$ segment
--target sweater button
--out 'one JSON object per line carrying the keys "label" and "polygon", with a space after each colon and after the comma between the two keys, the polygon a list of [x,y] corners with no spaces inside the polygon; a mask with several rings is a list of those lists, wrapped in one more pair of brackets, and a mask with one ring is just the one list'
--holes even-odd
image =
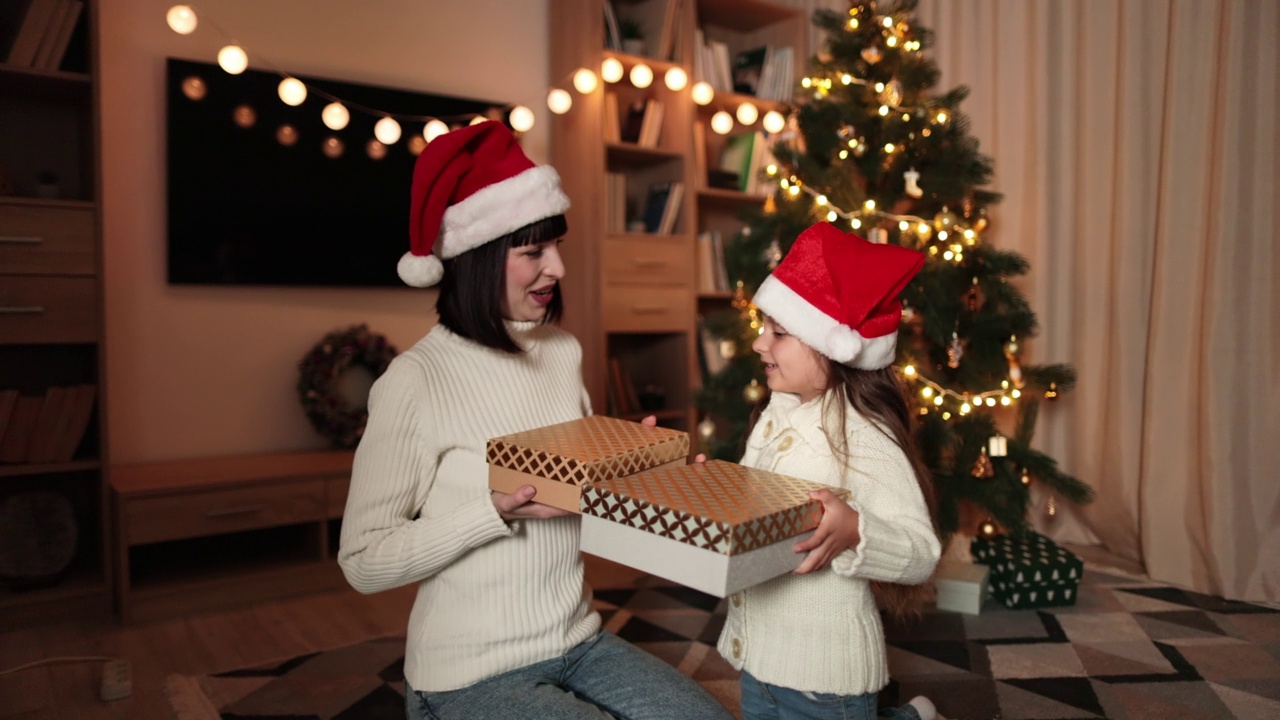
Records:
{"label": "sweater button", "polygon": [[764,438],[768,439],[772,436],[773,430],[773,424],[772,420],[767,420],[764,430]]}
{"label": "sweater button", "polygon": [[742,603],[742,597],[741,593],[736,593],[731,596],[731,604],[735,607],[741,607]]}
{"label": "sweater button", "polygon": [[741,644],[740,639],[734,638],[731,643],[732,654],[735,659],[741,659]]}
{"label": "sweater button", "polygon": [[789,436],[782,440],[779,446],[779,452],[785,452],[791,448],[793,444],[793,438]]}

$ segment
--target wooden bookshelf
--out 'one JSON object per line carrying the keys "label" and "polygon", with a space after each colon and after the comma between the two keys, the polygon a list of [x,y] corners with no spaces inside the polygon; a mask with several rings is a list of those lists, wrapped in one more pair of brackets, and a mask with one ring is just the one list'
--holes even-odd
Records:
{"label": "wooden bookshelf", "polygon": [[[785,104],[722,91],[707,107],[694,104],[690,92],[694,83],[695,27],[738,52],[773,42],[793,47],[796,78],[806,62],[807,17],[803,11],[765,0],[612,0],[617,14],[643,18],[649,55],[670,43],[671,57],[648,57],[606,48],[606,31],[599,2],[592,0],[552,0],[551,77],[569,77],[580,67],[599,73],[604,59],[621,62],[625,76],[617,83],[600,82],[598,89],[587,96],[575,95],[572,111],[552,118],[551,164],[557,168],[573,204],[569,214],[570,240],[560,247],[567,267],[565,327],[579,338],[584,348],[584,376],[596,412],[609,412],[618,389],[611,381],[610,363],[616,358],[636,391],[649,387],[665,395],[665,405],[656,413],[621,413],[627,417],[656,414],[663,425],[693,432],[700,415],[693,405],[701,379],[697,357],[699,313],[728,307],[732,291],[707,292],[698,287],[697,234],[714,228],[729,238],[742,227],[735,214],[764,196],[706,187],[705,158],[718,158],[724,139],[705,128],[712,113],[750,101],[759,108],[761,119],[768,110],[786,110]],[[606,187],[608,174],[624,174],[629,206],[636,204],[644,188],[656,182],[683,182],[680,212],[673,233],[662,235],[610,230]],[[621,110],[642,99],[655,98],[664,105],[662,131],[655,147],[606,140],[606,94],[615,94]],[[634,88],[629,81],[630,70],[640,62],[653,69],[654,80],[648,88]],[[669,43],[651,33],[667,13],[674,13],[674,37]],[[687,86],[674,92],[666,87],[663,76],[674,67],[686,72]],[[749,129],[736,124],[734,132],[759,129],[759,121]]]}

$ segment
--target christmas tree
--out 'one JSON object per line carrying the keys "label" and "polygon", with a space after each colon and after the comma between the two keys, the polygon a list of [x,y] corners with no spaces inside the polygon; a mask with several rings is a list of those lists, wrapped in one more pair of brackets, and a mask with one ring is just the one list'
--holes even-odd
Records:
{"label": "christmas tree", "polygon": [[761,322],[749,298],[803,229],[822,219],[876,242],[891,242],[926,253],[926,265],[905,292],[896,364],[918,417],[917,439],[937,489],[940,527],[947,536],[957,530],[965,501],[982,513],[982,534],[1026,527],[1033,482],[1047,489],[1046,513],[1055,514],[1057,497],[1084,504],[1092,500],[1092,489],[1061,471],[1055,459],[1030,447],[1040,403],[1068,390],[1076,379],[1072,367],[1063,364],[1025,365],[1021,359],[1025,341],[1037,333],[1036,317],[1011,279],[1028,271],[1026,259],[985,243],[987,208],[1001,197],[983,188],[993,171],[958,108],[968,89],[935,94],[940,71],[925,53],[932,34],[914,21],[915,0],[853,3],[847,13],[819,10],[813,21],[828,32],[824,48],[813,61],[788,124],[771,145],[775,161],[766,169],[773,192],[763,206],[743,212],[744,229],[726,247],[726,265],[737,286],[732,310],[703,318],[704,331],[720,339],[725,368],[705,380],[698,402],[706,416],[698,429],[712,456],[737,460],[750,412],[766,391],[759,361],[750,348]]}

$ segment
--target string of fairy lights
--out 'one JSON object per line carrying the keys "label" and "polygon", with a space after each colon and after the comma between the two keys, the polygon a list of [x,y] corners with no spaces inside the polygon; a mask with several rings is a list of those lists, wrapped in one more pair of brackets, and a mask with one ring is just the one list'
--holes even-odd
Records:
{"label": "string of fairy lights", "polygon": [[[374,137],[369,144],[369,155],[377,157],[406,136],[403,126],[421,124],[421,132],[408,135],[408,149],[416,155],[437,137],[463,124],[503,118],[517,134],[528,132],[536,123],[536,115],[529,105],[521,103],[494,106],[488,113],[438,117],[395,113],[365,106],[336,96],[287,72],[272,68],[256,52],[253,57],[270,71],[282,77],[277,90],[281,102],[296,107],[305,102],[310,94],[328,100],[321,112],[321,119],[328,128],[336,132],[348,127],[352,110],[379,118],[374,125]],[[671,92],[689,90],[691,99],[699,106],[718,106],[709,123],[714,132],[724,135],[732,132],[736,122],[744,126],[761,125],[768,133],[778,133],[785,127],[786,117],[776,109],[761,113],[756,104],[741,96],[719,95],[709,83],[699,80],[690,85],[690,78],[683,68],[673,65],[665,70],[662,81]],[[647,89],[655,82],[655,70],[641,57],[607,51],[598,72],[582,66],[553,84],[546,96],[546,105],[553,114],[566,114],[574,105],[573,95],[562,86],[571,86],[581,95],[590,95],[599,88],[601,78],[607,83],[620,83],[625,77],[634,88]],[[176,34],[191,35],[202,23],[220,35],[226,42],[217,53],[218,66],[231,75],[243,73],[250,65],[250,52],[216,23],[198,14],[193,5],[170,6],[165,21]],[[183,88],[188,96],[197,100],[203,90],[197,78]],[[280,137],[282,142],[292,142],[295,138],[286,133]],[[725,108],[734,109],[732,116]]]}

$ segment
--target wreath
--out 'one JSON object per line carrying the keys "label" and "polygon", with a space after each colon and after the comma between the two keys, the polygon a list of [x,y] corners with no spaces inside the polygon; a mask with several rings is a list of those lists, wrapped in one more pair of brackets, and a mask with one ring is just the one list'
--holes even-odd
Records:
{"label": "wreath", "polygon": [[388,343],[384,336],[370,332],[366,325],[360,324],[344,330],[329,333],[308,352],[299,364],[299,379],[297,388],[305,413],[314,428],[332,441],[335,446],[343,448],[355,447],[362,436],[368,417],[367,402],[352,403],[339,394],[339,380],[345,372],[357,365],[366,368],[375,380],[381,376],[397,353],[396,348]]}

